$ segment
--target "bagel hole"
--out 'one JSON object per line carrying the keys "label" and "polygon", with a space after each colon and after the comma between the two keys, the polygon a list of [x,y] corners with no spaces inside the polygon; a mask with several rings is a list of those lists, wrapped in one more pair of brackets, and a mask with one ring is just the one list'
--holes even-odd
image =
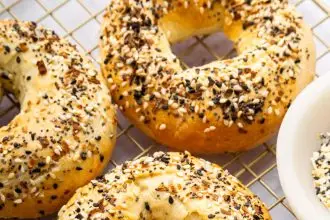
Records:
{"label": "bagel hole", "polygon": [[200,36],[196,37],[191,37],[183,41],[171,45],[172,51],[181,61],[182,67],[184,68],[200,66],[204,65],[213,61],[225,59],[229,59],[237,56],[237,52],[234,47],[234,43],[222,32],[218,32],[211,35]]}
{"label": "bagel hole", "polygon": [[19,104],[14,95],[10,93],[5,93],[2,98],[0,104],[0,127],[4,126],[9,124],[12,119],[20,112],[20,109]]}

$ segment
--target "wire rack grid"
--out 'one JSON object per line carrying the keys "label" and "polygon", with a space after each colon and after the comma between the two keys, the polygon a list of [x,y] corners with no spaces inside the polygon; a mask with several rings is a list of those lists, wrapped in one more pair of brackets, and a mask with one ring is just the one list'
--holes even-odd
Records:
{"label": "wire rack grid", "polygon": [[[104,10],[110,0],[4,0],[0,0],[0,19],[9,18],[23,20],[31,20],[53,29],[60,35],[69,39],[72,43],[76,44],[81,51],[89,55],[97,66],[99,53],[97,44],[100,24]],[[273,139],[250,151],[241,153],[206,156],[204,158],[221,165],[237,177],[264,201],[269,209],[273,219],[285,220],[296,219],[286,200],[280,185],[276,165],[276,138]],[[302,13],[306,22],[312,27],[317,51],[317,77],[330,70],[329,64],[330,58],[330,0],[291,0],[292,4]],[[173,51],[178,55],[185,67],[201,65],[215,59],[222,59],[232,56],[235,52],[230,42],[220,32],[209,36],[194,37],[173,46]],[[117,144],[113,154],[111,162],[107,168],[110,169],[126,160],[130,160],[160,150],[168,150],[150,139],[128,122],[122,114],[118,112],[119,126],[118,124]],[[12,94],[6,94],[0,105],[0,126],[7,124],[19,111],[19,106]]]}

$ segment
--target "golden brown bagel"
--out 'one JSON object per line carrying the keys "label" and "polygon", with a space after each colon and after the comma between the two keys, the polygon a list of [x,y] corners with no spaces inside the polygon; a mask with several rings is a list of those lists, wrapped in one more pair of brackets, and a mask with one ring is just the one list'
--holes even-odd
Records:
{"label": "golden brown bagel", "polygon": [[248,188],[244,186],[235,178],[215,164],[193,157],[188,153],[170,153],[156,152],[153,157],[144,157],[134,161],[126,162],[109,173],[93,181],[89,184],[79,189],[67,204],[59,211],[59,220],[82,219],[96,220],[100,219],[123,220],[151,219],[158,220],[189,220],[224,219],[267,220],[271,218],[265,206]]}
{"label": "golden brown bagel", "polygon": [[[313,79],[315,63],[314,49],[311,31],[305,24],[300,16],[288,5],[287,1],[243,0],[176,0],[170,1],[156,0],[125,0],[123,1],[112,1],[106,11],[103,22],[101,39],[102,69],[114,99],[120,108],[131,121],[148,135],[162,144],[181,150],[187,150],[197,153],[210,153],[247,150],[263,142],[272,136],[277,130],[288,107],[297,94]],[[216,61],[206,65],[183,70],[177,58],[170,50],[170,44],[192,35],[207,34],[216,31],[223,31],[235,44],[238,56],[232,59]]]}
{"label": "golden brown bagel", "polygon": [[70,198],[77,188],[85,184],[97,176],[108,162],[115,140],[115,115],[104,79],[91,62],[84,56],[80,54],[76,48],[65,40],[57,36],[53,31],[37,27],[35,23],[15,21],[0,21],[0,63],[1,73],[0,84],[15,94],[20,103],[21,111],[8,125],[0,128],[0,219],[16,217],[21,218],[29,218],[42,216],[57,211]]}

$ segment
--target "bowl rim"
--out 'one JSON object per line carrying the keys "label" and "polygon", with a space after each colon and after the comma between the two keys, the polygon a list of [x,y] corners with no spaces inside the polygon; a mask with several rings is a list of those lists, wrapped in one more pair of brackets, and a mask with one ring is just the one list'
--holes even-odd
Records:
{"label": "bowl rim", "polygon": [[[297,179],[293,178],[296,174],[292,158],[294,147],[287,147],[294,139],[293,135],[288,135],[290,130],[299,124],[297,118],[301,117],[305,114],[305,110],[311,107],[310,103],[315,102],[316,97],[319,97],[321,93],[326,87],[330,87],[330,71],[320,76],[311,83],[296,97],[286,114],[281,125],[277,139],[276,158],[280,182],[284,193],[294,213],[298,219],[314,219],[317,213],[309,209],[303,207],[311,207],[314,203],[309,200],[304,194],[304,190]],[[291,189],[295,189],[293,194]],[[318,217],[319,220],[324,219]]]}

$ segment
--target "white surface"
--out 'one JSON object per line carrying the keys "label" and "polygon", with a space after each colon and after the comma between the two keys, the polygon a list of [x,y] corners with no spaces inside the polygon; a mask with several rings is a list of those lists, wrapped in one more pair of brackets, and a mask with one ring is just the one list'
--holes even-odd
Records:
{"label": "white surface", "polygon": [[[23,18],[27,20],[33,20],[49,28],[54,29],[59,35],[67,38],[83,51],[89,54],[93,61],[97,61],[99,57],[99,52],[97,46],[97,39],[100,23],[104,9],[110,0],[0,0],[0,18]],[[264,201],[269,208],[270,206],[270,212],[274,220],[287,220],[296,219],[289,209],[279,182],[278,174],[275,162],[276,158],[274,147],[276,142],[274,139],[250,151],[237,154],[232,154],[205,156],[204,158],[223,166],[236,176]],[[158,150],[166,150],[147,137],[140,131],[130,124],[122,114],[118,112],[118,118],[119,124],[116,148],[114,149],[112,160],[108,167],[109,170],[115,165],[143,154],[148,154]],[[325,39],[330,30],[326,25],[319,26],[328,15],[316,2],[309,0],[290,0],[293,4],[297,4],[298,10],[302,12],[306,21],[311,24],[324,36],[320,41],[316,35],[314,37],[317,41],[317,56],[319,60],[317,64],[318,71],[317,72],[321,74],[330,69],[330,54]],[[201,65],[216,59],[194,37],[187,41],[174,46],[174,50],[176,54],[180,54],[192,45],[197,44],[190,52],[182,56],[183,60],[190,65]],[[218,33],[207,37],[204,41],[219,57],[227,53],[230,48],[227,41],[223,35]],[[0,125],[5,124],[18,112],[18,108],[14,108],[0,119]],[[12,105],[5,97],[0,105],[0,110],[6,109]],[[318,0],[321,2],[330,0]],[[47,219],[57,219],[55,217]]]}
{"label": "white surface", "polygon": [[294,101],[286,115],[279,132],[277,144],[277,161],[281,184],[284,191],[291,206],[299,219],[304,220],[313,220],[311,219],[323,220],[330,219],[330,213],[317,198],[313,185],[311,157],[313,152],[320,149],[320,140],[317,138],[319,133],[330,131],[330,75],[329,73],[316,80],[305,89]]}

